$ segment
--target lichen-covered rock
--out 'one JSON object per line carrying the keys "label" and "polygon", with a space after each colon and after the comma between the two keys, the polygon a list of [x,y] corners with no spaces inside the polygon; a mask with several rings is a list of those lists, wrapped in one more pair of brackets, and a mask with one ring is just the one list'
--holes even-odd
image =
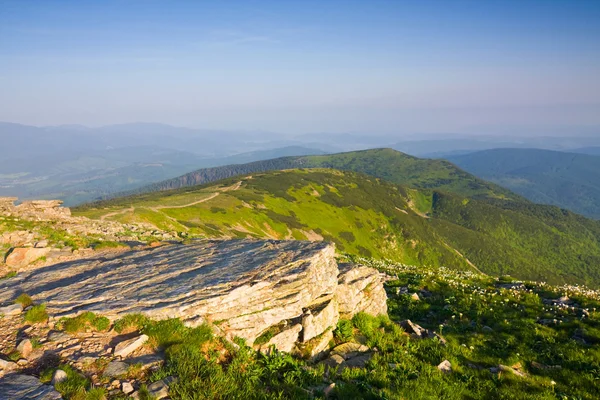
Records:
{"label": "lichen-covered rock", "polygon": [[383,315],[387,314],[387,297],[380,274],[375,269],[363,266],[356,266],[349,264],[340,265],[340,271],[339,282],[335,294],[335,298],[338,303],[340,317],[349,319],[360,311],[373,315]]}

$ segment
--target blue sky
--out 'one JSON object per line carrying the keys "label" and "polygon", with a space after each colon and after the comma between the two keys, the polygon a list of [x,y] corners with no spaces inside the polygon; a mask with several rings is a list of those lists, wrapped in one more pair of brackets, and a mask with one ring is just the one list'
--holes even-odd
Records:
{"label": "blue sky", "polygon": [[38,125],[72,123],[95,125],[140,121],[162,122],[182,126],[229,129],[263,129],[288,133],[317,132],[362,132],[387,133],[442,132],[491,133],[508,130],[536,132],[557,127],[600,127],[600,1],[309,1],[0,1],[0,120]]}

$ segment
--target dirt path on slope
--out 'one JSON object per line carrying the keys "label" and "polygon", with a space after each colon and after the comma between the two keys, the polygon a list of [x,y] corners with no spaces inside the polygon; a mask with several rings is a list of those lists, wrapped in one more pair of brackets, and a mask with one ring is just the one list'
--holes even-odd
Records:
{"label": "dirt path on slope", "polygon": [[100,216],[100,220],[104,221],[105,219],[110,217],[119,215],[124,214],[129,212],[133,212],[135,211],[135,207],[130,207],[132,208],[125,209],[118,211],[113,212]]}

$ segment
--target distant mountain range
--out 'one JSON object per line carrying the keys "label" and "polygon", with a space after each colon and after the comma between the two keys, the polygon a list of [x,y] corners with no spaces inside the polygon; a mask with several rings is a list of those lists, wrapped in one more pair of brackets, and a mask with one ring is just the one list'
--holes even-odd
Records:
{"label": "distant mountain range", "polygon": [[517,193],[536,203],[549,204],[568,209],[591,218],[600,219],[600,156],[590,155],[595,153],[599,148],[578,149],[589,154],[581,154],[533,149],[500,149],[488,150],[446,158],[451,162],[482,179],[488,180]]}
{"label": "distant mountain range", "polygon": [[421,159],[390,149],[383,148],[325,155],[315,155],[291,157],[263,160],[245,164],[236,164],[210,168],[204,168],[167,180],[143,187],[128,194],[161,191],[175,189],[203,184],[239,175],[276,170],[300,168],[331,168],[357,172],[374,176],[391,182],[422,189],[436,189],[459,194],[476,198],[491,198],[514,199],[520,198],[504,188],[477,178],[472,175],[461,170],[449,162],[442,160]]}
{"label": "distant mountain range", "polygon": [[135,190],[146,185],[182,175],[190,171],[229,164],[240,164],[286,156],[298,156],[386,147],[393,147],[411,155],[441,158],[497,147],[535,147],[596,153],[600,148],[600,135],[573,137],[542,137],[519,138],[446,134],[422,136],[414,135],[378,135],[366,133],[310,134],[293,136],[263,131],[233,131],[185,128],[153,123],[131,123],[92,128],[80,125],[67,125],[39,127],[0,122],[0,196],[17,196],[23,198],[58,198],[70,205],[101,199],[123,191]]}

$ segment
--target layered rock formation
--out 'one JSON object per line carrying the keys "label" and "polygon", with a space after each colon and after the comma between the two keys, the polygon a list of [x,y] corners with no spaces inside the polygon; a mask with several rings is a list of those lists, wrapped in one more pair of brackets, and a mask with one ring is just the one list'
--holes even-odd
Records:
{"label": "layered rock formation", "polygon": [[185,245],[172,245],[73,261],[31,269],[12,278],[0,281],[0,306],[9,304],[21,293],[28,293],[38,303],[46,303],[48,312],[54,317],[71,316],[89,310],[115,319],[125,314],[139,312],[156,319],[180,318],[192,326],[207,322],[211,323],[227,337],[242,337],[250,343],[270,331],[269,343],[284,351],[292,351],[297,343],[309,348],[312,356],[316,347],[321,346],[341,316],[348,318],[361,310],[375,315],[386,313],[386,295],[379,275],[374,269],[345,265],[339,269],[334,256],[335,250],[332,244],[321,242],[233,240],[198,240]]}

